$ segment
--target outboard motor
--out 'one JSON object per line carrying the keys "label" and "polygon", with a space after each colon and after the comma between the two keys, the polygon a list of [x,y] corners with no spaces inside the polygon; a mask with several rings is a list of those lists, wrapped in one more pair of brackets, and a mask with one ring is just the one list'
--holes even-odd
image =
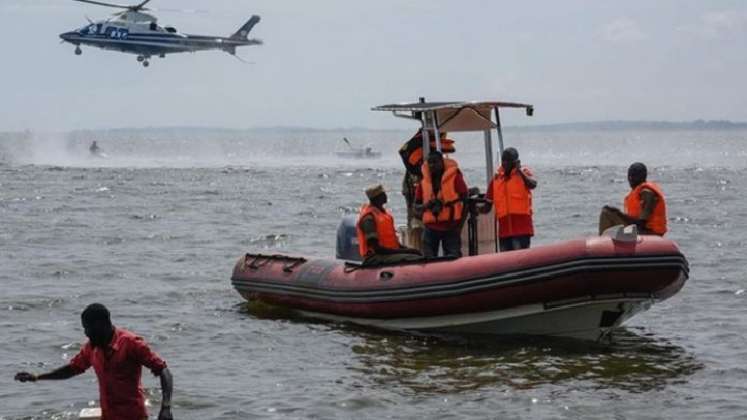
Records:
{"label": "outboard motor", "polygon": [[357,237],[356,226],[358,216],[354,214],[348,214],[343,217],[338,227],[337,232],[336,257],[338,259],[353,261],[362,261],[359,251],[359,246]]}

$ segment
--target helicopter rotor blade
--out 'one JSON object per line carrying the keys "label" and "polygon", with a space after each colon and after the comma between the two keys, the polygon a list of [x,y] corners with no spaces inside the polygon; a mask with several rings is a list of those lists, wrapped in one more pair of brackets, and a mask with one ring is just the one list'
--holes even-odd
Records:
{"label": "helicopter rotor blade", "polygon": [[148,8],[148,10],[155,12],[174,12],[178,13],[199,14],[207,14],[211,12],[203,9],[186,9],[164,8]]}
{"label": "helicopter rotor blade", "polygon": [[144,10],[144,6],[152,0],[145,0],[135,6],[130,6],[131,10],[136,11],[140,10]]}
{"label": "helicopter rotor blade", "polygon": [[90,0],[75,0],[75,1],[92,4],[109,7],[119,8],[126,9],[131,9],[132,6],[121,5]]}
{"label": "helicopter rotor blade", "polygon": [[125,9],[135,12],[142,10],[148,10],[144,6],[152,0],[144,0],[139,3],[135,5],[124,5],[104,2],[93,0],[74,0],[80,2],[92,4],[109,7]]}

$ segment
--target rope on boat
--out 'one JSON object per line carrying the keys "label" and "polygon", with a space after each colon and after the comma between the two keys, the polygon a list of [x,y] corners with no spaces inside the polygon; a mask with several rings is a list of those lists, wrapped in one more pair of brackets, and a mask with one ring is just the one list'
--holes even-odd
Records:
{"label": "rope on boat", "polygon": [[282,262],[284,263],[282,268],[284,272],[292,273],[294,269],[308,261],[306,258],[300,257],[294,257],[278,254],[268,255],[247,253],[244,258],[244,265],[250,269],[255,270],[260,268],[272,262]]}

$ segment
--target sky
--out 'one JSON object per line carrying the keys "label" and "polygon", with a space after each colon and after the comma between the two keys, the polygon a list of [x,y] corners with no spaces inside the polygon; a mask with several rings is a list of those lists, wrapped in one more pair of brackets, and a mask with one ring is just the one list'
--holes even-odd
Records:
{"label": "sky", "polygon": [[740,0],[627,0],[502,1],[498,0],[391,0],[362,1],[338,0],[153,0],[152,7],[198,9],[199,13],[156,12],[160,24],[171,24],[185,33],[229,36],[254,13],[263,16],[251,35],[263,39],[265,45],[243,48],[238,53],[249,65],[218,51],[153,58],[149,68],[143,68],[132,55],[84,47],[82,56],[74,56],[74,46],[60,43],[58,34],[84,26],[87,18],[104,19],[114,10],[67,0],[0,0],[0,131],[96,129],[118,127],[199,126],[242,128],[274,126],[400,128],[412,124],[369,109],[374,105],[417,100],[421,95],[430,100],[500,100],[533,103],[536,115],[530,119],[517,111],[503,116],[507,126],[605,120],[664,120],[725,119],[747,122],[747,2]]}

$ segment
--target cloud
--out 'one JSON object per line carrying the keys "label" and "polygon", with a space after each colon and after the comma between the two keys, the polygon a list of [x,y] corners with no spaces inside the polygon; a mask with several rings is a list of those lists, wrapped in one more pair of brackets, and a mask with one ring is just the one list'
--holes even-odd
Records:
{"label": "cloud", "polygon": [[619,18],[605,25],[602,29],[602,38],[607,41],[611,42],[620,43],[635,42],[647,39],[648,37],[642,30],[637,22],[629,18]]}
{"label": "cloud", "polygon": [[690,31],[709,39],[719,39],[728,38],[741,33],[747,33],[747,12],[741,11],[730,10],[728,11],[710,11],[701,16],[701,21],[699,25],[689,27]]}

